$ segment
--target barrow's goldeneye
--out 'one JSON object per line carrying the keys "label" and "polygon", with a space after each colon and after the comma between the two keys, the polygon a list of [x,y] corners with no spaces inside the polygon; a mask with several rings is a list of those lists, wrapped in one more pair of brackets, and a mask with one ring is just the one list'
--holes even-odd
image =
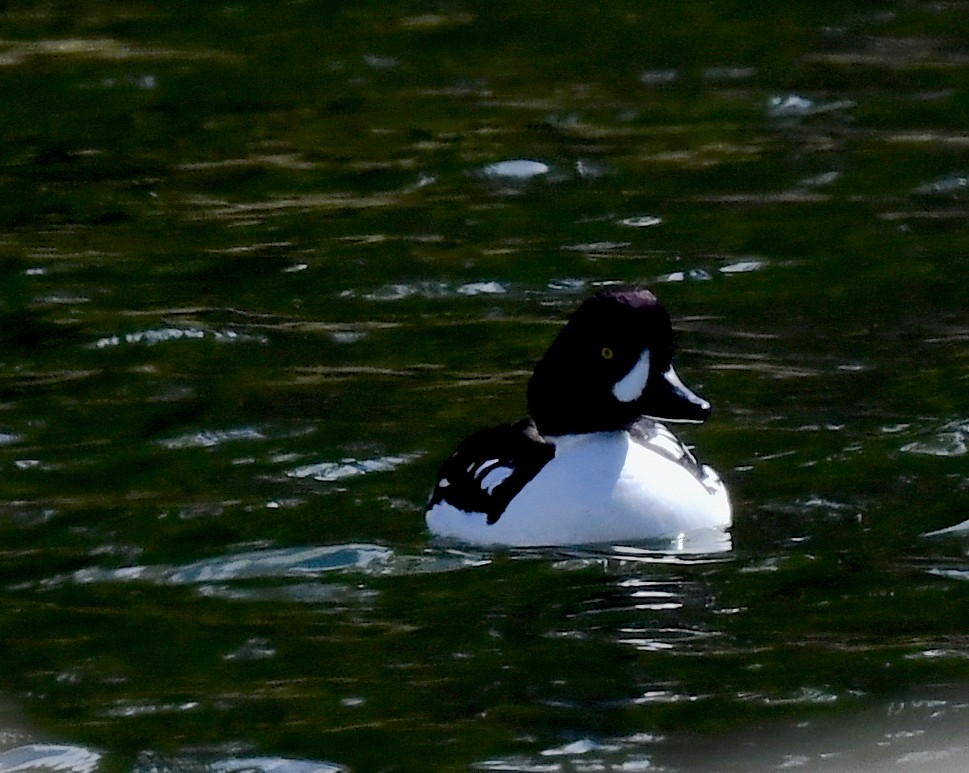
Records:
{"label": "barrow's goldeneye", "polygon": [[538,363],[528,385],[529,419],[476,432],[463,441],[441,467],[425,513],[428,527],[435,535],[481,545],[543,546],[675,538],[705,529],[727,530],[732,520],[728,493],[715,471],[703,464],[660,421],[699,422],[710,416],[710,404],[687,389],[672,367],[673,332],[669,314],[650,291],[638,288],[606,289],[582,303]]}

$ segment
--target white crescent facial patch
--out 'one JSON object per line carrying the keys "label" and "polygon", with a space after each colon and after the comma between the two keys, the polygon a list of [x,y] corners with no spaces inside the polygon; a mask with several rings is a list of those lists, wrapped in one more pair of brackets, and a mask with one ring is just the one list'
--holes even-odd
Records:
{"label": "white crescent facial patch", "polygon": [[645,349],[637,361],[626,375],[614,384],[612,391],[613,395],[621,402],[630,402],[639,398],[644,390],[649,376],[650,360],[650,349]]}

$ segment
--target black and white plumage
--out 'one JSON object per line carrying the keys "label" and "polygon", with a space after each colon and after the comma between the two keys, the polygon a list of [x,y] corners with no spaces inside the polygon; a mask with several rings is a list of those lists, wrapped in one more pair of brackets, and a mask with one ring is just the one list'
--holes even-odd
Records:
{"label": "black and white plumage", "polygon": [[658,419],[699,422],[710,414],[710,405],[685,387],[672,368],[673,330],[667,311],[648,290],[632,288],[602,292],[587,300],[570,319],[537,365],[528,386],[529,419],[473,433],[442,466],[428,503],[426,518],[432,533],[476,544],[557,545],[674,537],[699,529],[727,529],[731,518],[729,497],[714,470],[702,464]]}
{"label": "black and white plumage", "polygon": [[437,482],[430,498],[429,507],[445,502],[465,512],[484,513],[488,524],[496,523],[514,497],[554,456],[554,446],[540,435],[530,418],[518,422],[478,431],[463,441],[440,469]]}

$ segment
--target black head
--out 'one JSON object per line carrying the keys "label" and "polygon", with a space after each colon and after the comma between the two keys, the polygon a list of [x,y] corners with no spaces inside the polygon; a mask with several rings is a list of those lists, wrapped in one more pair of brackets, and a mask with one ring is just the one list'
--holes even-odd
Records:
{"label": "black head", "polygon": [[567,323],[536,367],[528,387],[529,412],[543,436],[624,429],[643,416],[674,421],[702,421],[710,414],[710,405],[684,386],[672,368],[673,332],[669,314],[650,291],[638,287],[603,291],[584,302]]}

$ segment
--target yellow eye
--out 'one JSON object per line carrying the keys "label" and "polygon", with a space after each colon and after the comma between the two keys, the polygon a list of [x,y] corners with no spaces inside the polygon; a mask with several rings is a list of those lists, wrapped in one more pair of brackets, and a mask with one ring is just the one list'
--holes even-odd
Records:
{"label": "yellow eye", "polygon": [[603,347],[600,352],[601,356],[604,360],[610,360],[613,358],[614,354],[613,350],[609,347]]}

